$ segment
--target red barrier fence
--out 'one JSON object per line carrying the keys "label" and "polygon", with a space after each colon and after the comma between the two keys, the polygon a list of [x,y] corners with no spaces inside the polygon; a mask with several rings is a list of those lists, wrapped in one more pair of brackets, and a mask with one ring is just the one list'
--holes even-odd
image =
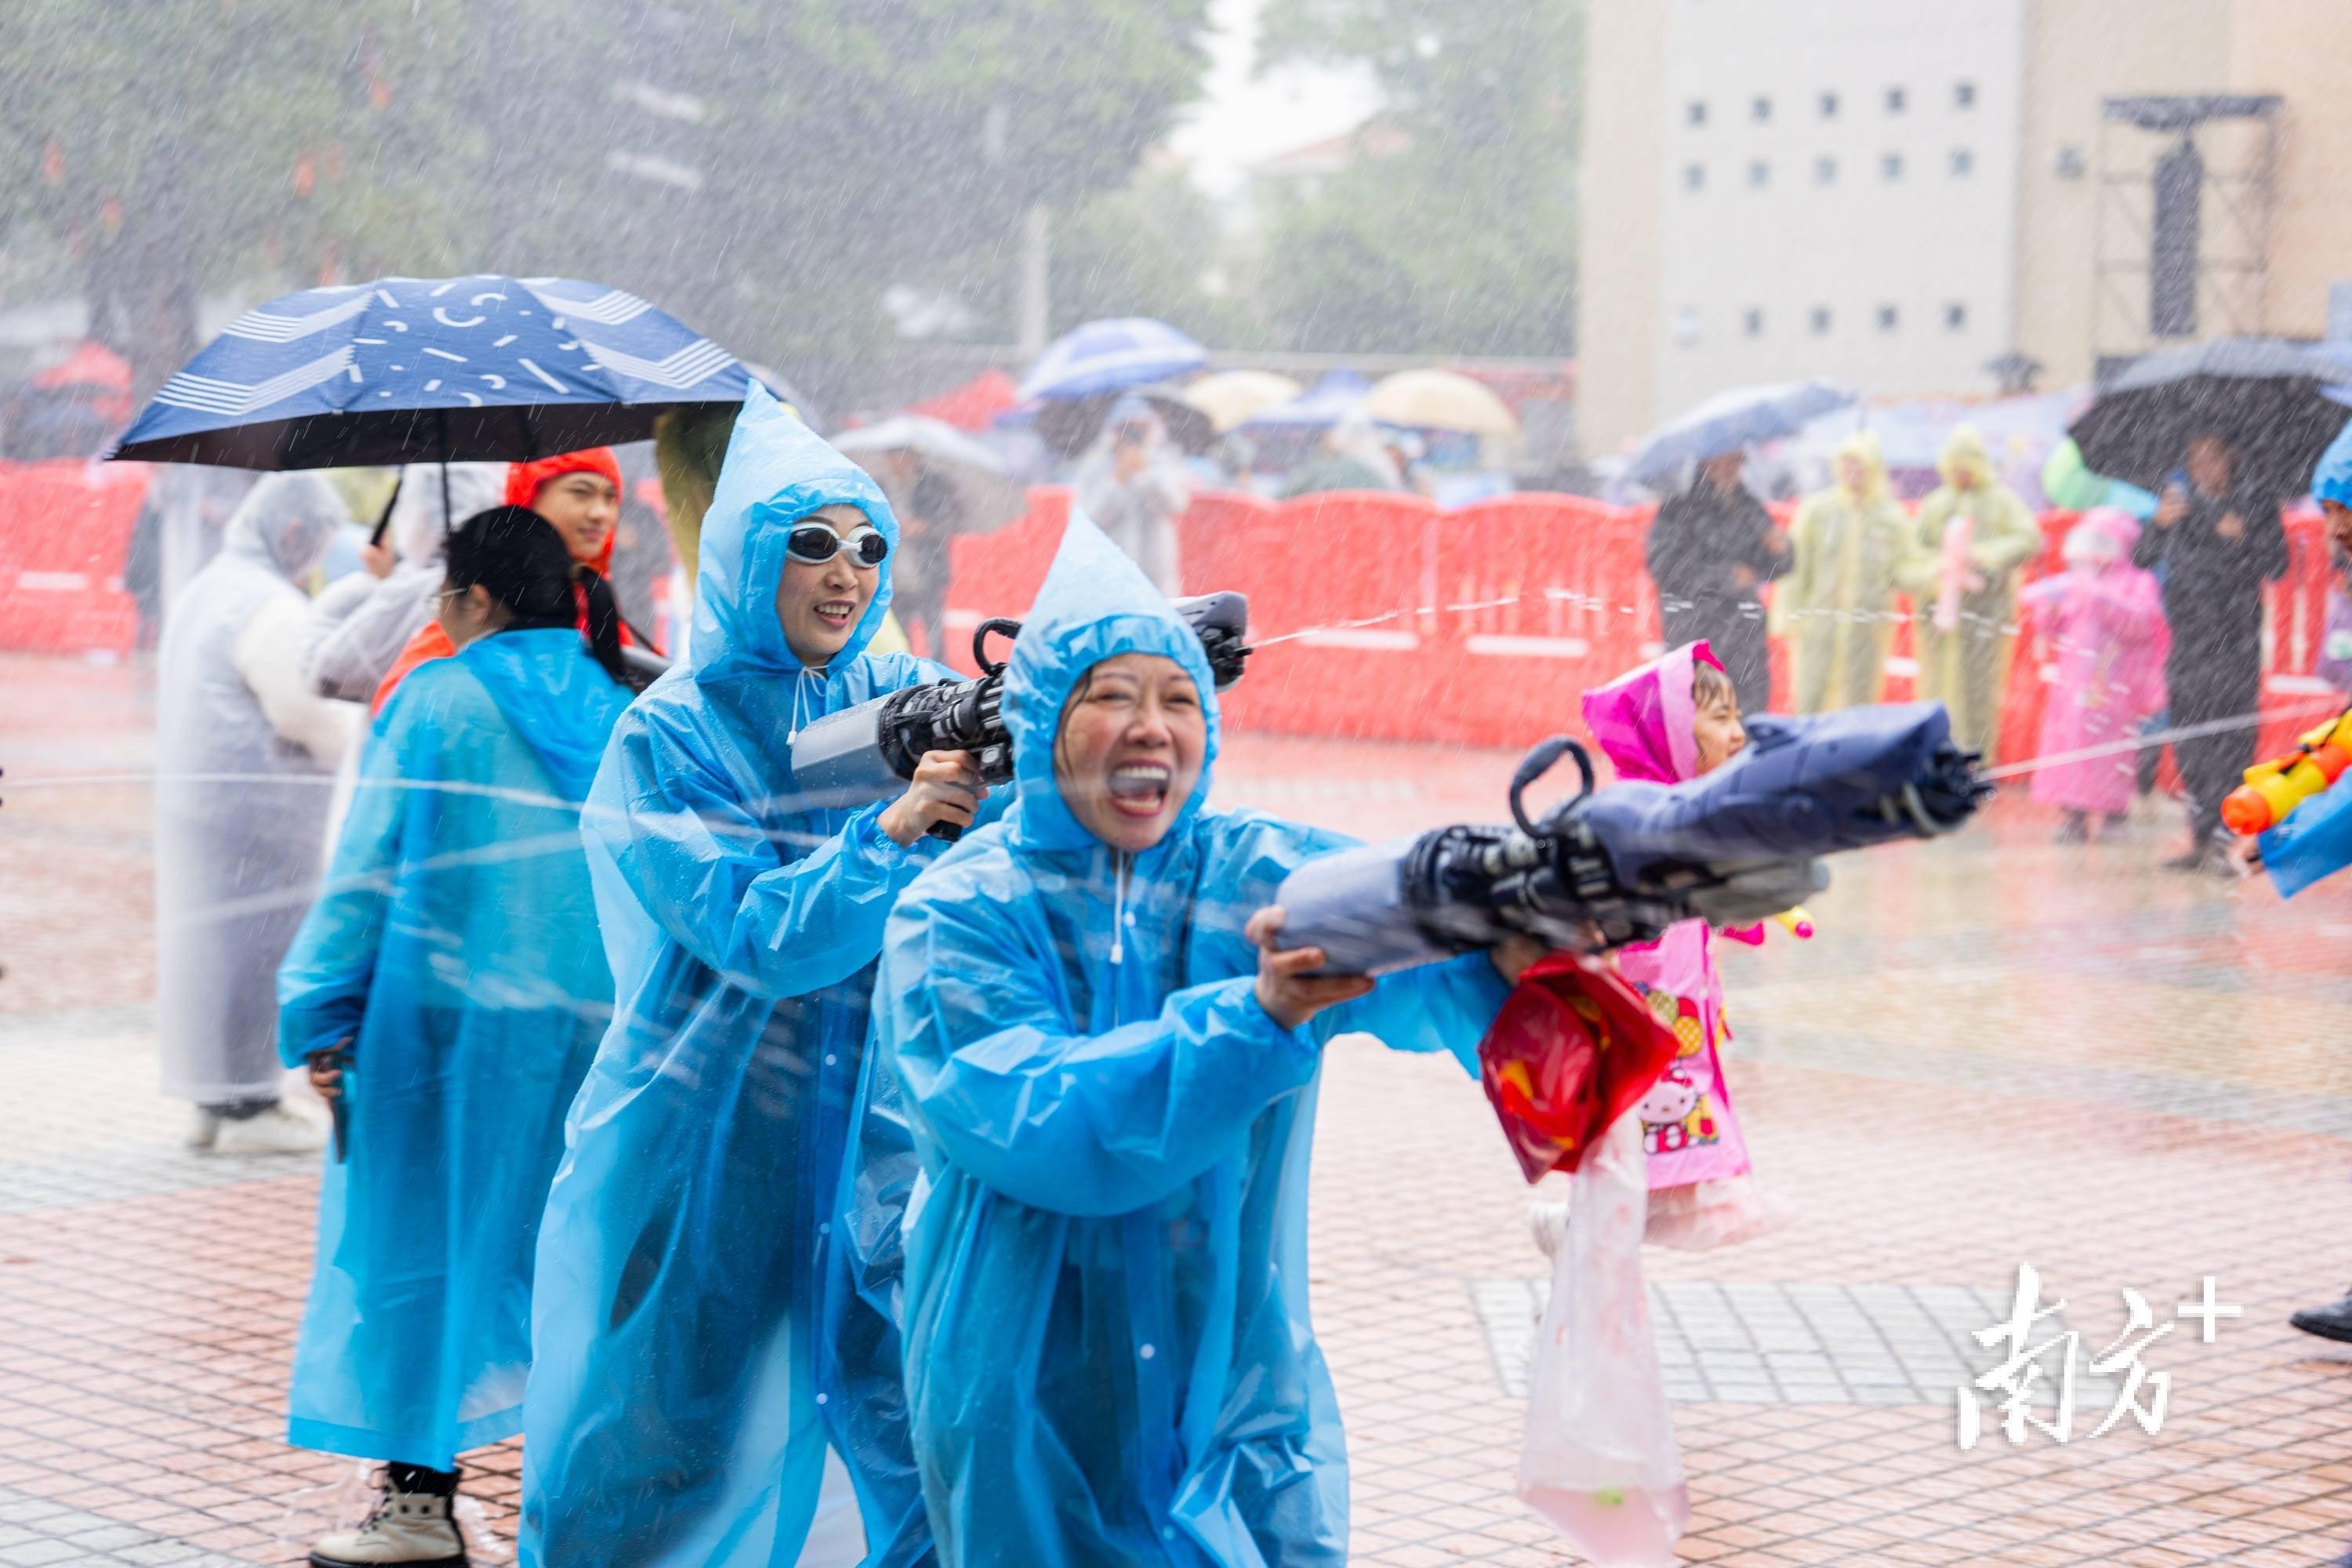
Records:
{"label": "red barrier fence", "polygon": [[122,587],[122,573],[149,479],[144,466],[100,464],[75,459],[21,464],[0,462],[0,650],[129,653],[139,631],[136,602]]}
{"label": "red barrier fence", "polygon": [[[1559,729],[1580,730],[1579,696],[1657,652],[1658,610],[1641,552],[1651,512],[1563,495],[1518,495],[1443,513],[1417,496],[1342,491],[1276,503],[1224,491],[1200,493],[1179,523],[1183,580],[1189,591],[1238,590],[1250,596],[1254,653],[1247,679],[1224,699],[1228,721],[1241,728],[1313,736],[1423,741],[1516,747]],[[2312,676],[2324,622],[2328,547],[2316,516],[2289,516],[2290,574],[2269,591],[2265,708],[2278,710],[2263,730],[2264,754],[2279,750],[2326,704],[2326,689]],[[1069,510],[1066,489],[1041,486],[1027,517],[995,534],[954,542],[950,625],[967,630],[985,616],[1017,615],[1033,600]],[[2038,736],[2043,684],[2040,651],[2031,633],[2020,639],[2001,730],[2004,760],[2031,757]],[[2050,513],[2042,520],[2048,547],[2028,574],[2063,569],[2058,552],[2072,514]],[[1912,668],[1907,626],[1901,626],[1890,659],[1889,696],[1908,696]],[[1784,659],[1775,639],[1775,706],[1786,699]]]}

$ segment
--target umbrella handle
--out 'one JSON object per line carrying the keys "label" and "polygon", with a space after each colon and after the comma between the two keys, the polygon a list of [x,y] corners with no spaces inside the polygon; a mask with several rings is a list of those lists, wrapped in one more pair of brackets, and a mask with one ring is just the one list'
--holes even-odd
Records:
{"label": "umbrella handle", "polygon": [[396,474],[394,486],[373,527],[371,536],[371,545],[381,545],[384,538],[404,479],[404,469]]}

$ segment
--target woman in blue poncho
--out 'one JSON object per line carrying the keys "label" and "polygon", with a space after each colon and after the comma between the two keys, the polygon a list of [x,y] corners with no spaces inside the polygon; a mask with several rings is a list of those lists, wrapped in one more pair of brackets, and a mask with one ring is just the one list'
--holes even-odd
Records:
{"label": "woman in blue poncho", "polygon": [[[577,826],[599,754],[624,706],[616,616],[601,579],[579,574],[556,530],[530,510],[506,506],[476,515],[451,537],[438,617],[460,653],[415,672],[377,718],[324,890],[297,933],[278,974],[280,1051],[335,1105],[339,1146],[321,1184],[316,1268],[295,1355],[289,1438],[299,1445],[387,1462],[385,1498],[364,1526],[321,1541],[310,1560],[320,1565],[463,1561],[450,1511],[458,1454],[517,1433],[528,1361],[533,1249],[540,1210],[562,1151],[563,1117],[610,1015],[611,992]],[[593,651],[576,627],[575,583],[585,581]]]}
{"label": "woman in blue poncho", "polygon": [[1214,689],[1199,643],[1150,583],[1089,522],[1074,521],[1010,661],[1004,707],[1015,748],[1018,798],[1001,824],[968,837],[912,888],[889,918],[878,996],[878,1042],[902,1089],[927,1180],[908,1208],[905,1293],[907,1401],[929,1513],[944,1565],[1337,1564],[1346,1558],[1346,1472],[1338,1405],[1307,1316],[1307,1152],[1322,1047],[1338,1032],[1368,1028],[1404,1049],[1450,1049],[1465,1063],[1530,951],[1468,957],[1383,980],[1306,978],[1320,952],[1272,952],[1274,891],[1287,870],[1347,841],[1278,819],[1205,806],[1216,732]]}
{"label": "woman in blue poncho", "polygon": [[[898,526],[876,483],[756,387],[740,414],[702,532],[690,658],[647,689],[616,729],[583,823],[618,1006],[575,1107],[540,1240],[534,1367],[527,1404],[521,1556],[548,1567],[791,1564],[817,1506],[832,1394],[817,1381],[813,1326],[885,916],[901,891],[943,847],[927,829],[985,815],[976,772],[963,752],[932,753],[897,802],[849,809],[798,795],[787,758],[797,731],[828,713],[949,672],[912,658],[862,653],[886,613]],[[842,1436],[876,1562],[919,1557],[927,1544],[903,1425]],[[894,1363],[862,1370],[894,1384]]]}

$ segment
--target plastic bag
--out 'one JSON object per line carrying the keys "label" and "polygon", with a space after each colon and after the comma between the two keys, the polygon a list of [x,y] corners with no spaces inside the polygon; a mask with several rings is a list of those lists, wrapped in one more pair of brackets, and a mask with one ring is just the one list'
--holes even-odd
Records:
{"label": "plastic bag", "polygon": [[1766,1197],[1751,1174],[1743,1174],[1722,1179],[1694,1182],[1653,1190],[1649,1195],[1645,1241],[1680,1250],[1705,1250],[1738,1244],[1786,1224],[1787,1215]]}
{"label": "plastic bag", "polygon": [[1648,1194],[1639,1119],[1629,1113],[1612,1124],[1575,1176],[1566,1242],[1556,1258],[1550,1297],[1538,1331],[1517,1483],[1518,1496],[1558,1528],[1572,1551],[1601,1568],[1670,1568],[1678,1561],[1673,1547],[1689,1523],[1688,1490],[1664,1386],[1639,1260]]}

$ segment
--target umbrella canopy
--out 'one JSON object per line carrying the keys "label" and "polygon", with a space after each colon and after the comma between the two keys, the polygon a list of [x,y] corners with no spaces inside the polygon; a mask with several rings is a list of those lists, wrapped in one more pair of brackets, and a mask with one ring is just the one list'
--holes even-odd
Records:
{"label": "umbrella canopy", "polygon": [[926,469],[953,488],[959,503],[955,516],[925,519],[958,532],[982,533],[993,531],[1026,513],[1026,489],[1010,477],[1002,459],[987,447],[941,420],[914,414],[904,414],[876,424],[840,433],[832,438],[832,445],[889,486],[900,479],[886,459],[894,453],[913,454]]}
{"label": "umbrella canopy", "polygon": [[1365,404],[1366,412],[1378,420],[1389,424],[1482,436],[1514,434],[1519,427],[1515,415],[1492,390],[1470,377],[1442,370],[1416,370],[1392,374],[1372,387]]}
{"label": "umbrella canopy", "polygon": [[1122,318],[1087,322],[1049,345],[1019,385],[1021,398],[1069,399],[1138,387],[1191,373],[1206,363],[1206,352],[1197,342],[1168,324],[1150,318]]}
{"label": "umbrella canopy", "polygon": [[932,398],[912,405],[907,412],[937,419],[967,432],[986,429],[995,418],[1019,401],[1018,384],[1005,372],[992,367],[961,385]]}
{"label": "umbrella canopy", "polygon": [[2159,493],[2180,465],[2189,441],[2199,435],[2222,435],[2237,449],[2239,481],[2263,493],[2283,497],[2307,490],[2315,463],[2345,420],[2345,407],[2326,395],[2329,384],[2352,381],[2352,356],[2341,350],[2312,348],[2271,339],[2232,338],[2161,351],[2145,356],[2108,384],[2068,429],[2089,469]]}
{"label": "umbrella canopy", "polygon": [[1719,454],[1797,433],[1808,421],[1857,401],[1857,394],[1850,388],[1824,379],[1737,388],[1715,395],[1646,437],[1629,461],[1627,473],[1646,485],[1666,479],[1685,466]]}
{"label": "umbrella canopy", "polygon": [[576,279],[478,275],[450,279],[386,279],[371,283],[315,289],[283,297],[240,317],[159,391],[110,456],[121,458],[276,469],[387,464],[431,459],[525,461],[573,449],[649,438],[658,415],[674,407],[741,403],[750,378],[730,353],[634,295]]}
{"label": "umbrella canopy", "polygon": [[1328,372],[1302,395],[1286,405],[1263,411],[1249,422],[1253,429],[1287,428],[1318,429],[1333,426],[1350,414],[1362,412],[1373,384],[1354,370],[1342,368]]}
{"label": "umbrella canopy", "polygon": [[1223,433],[1237,427],[1265,410],[1296,400],[1303,391],[1297,383],[1274,373],[1251,370],[1237,370],[1207,375],[1184,387],[1185,400],[1208,416],[1216,431]]}

